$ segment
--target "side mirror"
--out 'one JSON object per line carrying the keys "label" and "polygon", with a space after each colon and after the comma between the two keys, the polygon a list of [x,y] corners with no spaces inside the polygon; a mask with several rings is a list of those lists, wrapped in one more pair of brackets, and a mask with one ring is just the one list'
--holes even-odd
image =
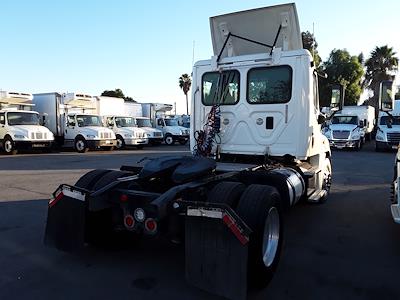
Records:
{"label": "side mirror", "polygon": [[345,89],[343,85],[333,85],[331,88],[331,98],[330,105],[331,111],[338,111],[342,110],[344,103],[344,95]]}
{"label": "side mirror", "polygon": [[46,125],[46,116],[44,115],[42,116],[41,125],[44,126]]}
{"label": "side mirror", "polygon": [[323,124],[326,120],[326,116],[322,114],[319,114],[318,117],[317,122],[318,120],[318,124]]}
{"label": "side mirror", "polygon": [[67,125],[67,126],[74,127],[76,126],[75,122],[69,122]]}
{"label": "side mirror", "polygon": [[389,111],[393,110],[394,104],[394,96],[393,85],[393,81],[382,81],[380,85],[379,94],[379,109],[383,111]]}
{"label": "side mirror", "polygon": [[358,127],[363,128],[364,128],[364,122],[365,121],[361,120],[360,119]]}

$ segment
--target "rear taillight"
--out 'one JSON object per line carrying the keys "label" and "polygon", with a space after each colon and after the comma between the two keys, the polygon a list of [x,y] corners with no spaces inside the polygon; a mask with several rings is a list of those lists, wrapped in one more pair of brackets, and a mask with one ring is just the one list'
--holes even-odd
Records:
{"label": "rear taillight", "polygon": [[120,197],[120,201],[123,202],[127,202],[128,200],[128,195],[124,194],[121,194]]}
{"label": "rear taillight", "polygon": [[153,234],[157,232],[157,223],[154,219],[150,218],[146,219],[144,226],[145,224],[145,230],[149,233]]}
{"label": "rear taillight", "polygon": [[132,215],[129,214],[124,217],[124,224],[127,229],[133,229],[135,225],[135,221]]}

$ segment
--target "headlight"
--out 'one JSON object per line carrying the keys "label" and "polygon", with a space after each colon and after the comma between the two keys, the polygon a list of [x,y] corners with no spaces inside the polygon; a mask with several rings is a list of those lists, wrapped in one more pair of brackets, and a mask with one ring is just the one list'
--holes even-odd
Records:
{"label": "headlight", "polygon": [[127,138],[131,138],[134,137],[130,134],[124,134],[124,137]]}
{"label": "headlight", "polygon": [[93,139],[97,137],[94,135],[89,135],[91,134],[87,135],[87,138],[92,138]]}
{"label": "headlight", "polygon": [[360,132],[356,130],[354,130],[353,132],[352,130],[351,136],[350,138],[354,140],[356,140],[360,139]]}
{"label": "headlight", "polygon": [[147,137],[151,137],[151,134],[149,133],[147,133]]}
{"label": "headlight", "polygon": [[385,133],[381,130],[378,129],[375,139],[379,141],[386,141],[386,137]]}
{"label": "headlight", "polygon": [[18,134],[16,134],[15,133],[14,138],[21,139],[27,138],[26,137],[26,136]]}
{"label": "headlight", "polygon": [[185,135],[185,133],[186,135],[185,130],[181,130],[180,133],[181,135]]}

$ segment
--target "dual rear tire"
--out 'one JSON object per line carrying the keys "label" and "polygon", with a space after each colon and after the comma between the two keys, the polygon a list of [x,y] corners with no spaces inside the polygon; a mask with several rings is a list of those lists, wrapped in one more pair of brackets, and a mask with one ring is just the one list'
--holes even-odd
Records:
{"label": "dual rear tire", "polygon": [[208,201],[215,203],[224,203],[232,207],[245,223],[249,226],[252,231],[250,236],[248,256],[248,285],[258,288],[266,286],[272,278],[278,264],[280,255],[282,248],[283,237],[282,208],[280,195],[276,188],[266,185],[253,184],[247,187],[243,184],[238,182],[221,182],[214,187],[210,192],[208,196]]}

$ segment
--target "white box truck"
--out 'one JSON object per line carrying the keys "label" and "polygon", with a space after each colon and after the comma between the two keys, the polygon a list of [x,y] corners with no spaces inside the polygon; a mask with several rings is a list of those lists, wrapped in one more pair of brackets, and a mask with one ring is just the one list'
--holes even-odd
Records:
{"label": "white box truck", "polygon": [[152,123],[150,118],[143,116],[142,104],[125,101],[125,112],[130,116],[134,118],[138,126],[145,131],[148,140],[150,145],[158,145],[162,143],[163,139],[163,132],[155,127],[154,129],[154,124]]}
{"label": "white box truck", "polygon": [[[210,20],[214,54],[212,59],[197,62],[193,68],[193,78],[190,145],[194,156],[163,156],[150,160],[143,166],[122,166],[120,171],[96,169],[82,176],[75,185],[61,184],[55,191],[49,203],[45,239],[45,244],[65,251],[78,252],[87,243],[106,242],[113,232],[124,230],[127,235],[184,241],[186,280],[192,285],[229,299],[246,299],[248,284],[261,289],[268,284],[277,268],[283,247],[284,232],[283,214],[302,199],[314,202],[325,202],[330,191],[332,168],[329,142],[321,132],[321,124],[326,119],[319,113],[318,76],[310,52],[303,48],[295,4],[285,4],[213,17]],[[77,216],[76,221],[70,223],[70,216]]]}
{"label": "white box truck", "polygon": [[103,126],[101,118],[97,111],[97,107],[96,100],[93,96],[82,93],[63,93],[52,92],[48,93],[33,94],[33,102],[38,112],[44,115],[45,119],[45,126],[54,134],[55,139],[59,146],[68,147],[73,147],[77,152],[81,153],[86,152],[90,149],[95,149],[102,148],[108,150],[112,150],[116,145],[116,138],[113,131]]}
{"label": "white box truck", "polygon": [[172,116],[165,115],[165,114],[173,109],[173,105],[169,104],[157,103],[142,103],[142,107],[143,117],[151,118],[150,119],[154,127],[162,131],[164,138],[164,142],[168,145],[173,145],[176,141],[183,145],[185,145],[189,139],[190,129],[183,127],[178,124],[178,120]]}
{"label": "white box truck", "polygon": [[145,130],[138,127],[135,119],[129,115],[125,108],[125,100],[122,98],[100,96],[96,96],[98,113],[102,116],[104,124],[116,134],[116,149],[122,149],[133,146],[138,149],[142,149],[144,145],[148,145],[148,139]]}
{"label": "white box truck", "polygon": [[375,138],[375,151],[381,151],[393,149],[397,149],[400,141],[400,99],[396,99],[394,102],[394,106],[393,109],[385,111],[379,111],[377,125],[377,130]]}
{"label": "white box truck", "polygon": [[352,148],[359,150],[366,140],[371,140],[371,136],[375,125],[375,109],[371,106],[345,106],[340,110],[331,115],[330,119],[324,132],[329,140],[331,147],[338,148]]}
{"label": "white box truck", "polygon": [[32,102],[33,97],[32,94],[15,92],[0,91],[0,147],[8,154],[16,154],[18,150],[27,149],[41,149],[45,151],[50,151],[53,145],[54,137],[52,133],[45,127],[40,125],[41,120],[38,112],[31,110],[34,106]]}

